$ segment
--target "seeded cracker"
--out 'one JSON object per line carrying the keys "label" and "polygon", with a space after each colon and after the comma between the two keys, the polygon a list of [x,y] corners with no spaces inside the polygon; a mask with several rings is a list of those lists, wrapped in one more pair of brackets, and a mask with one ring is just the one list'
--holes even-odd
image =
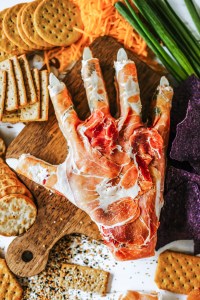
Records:
{"label": "seeded cracker", "polygon": [[2,120],[2,116],[3,114],[5,101],[6,95],[6,71],[1,71],[0,69],[0,121]]}
{"label": "seeded cracker", "polygon": [[26,35],[33,43],[39,45],[37,46],[48,48],[52,48],[53,45],[50,44],[43,40],[37,32],[34,26],[34,12],[38,5],[41,1],[33,1],[33,2],[26,4],[26,5],[23,9],[21,17],[21,21],[23,30]]}
{"label": "seeded cracker", "polygon": [[105,271],[91,268],[90,267],[70,264],[63,264],[61,268],[60,279],[60,286],[67,290],[72,289],[76,289],[88,292],[99,293],[97,294],[105,295],[106,293],[109,275],[109,273]]}
{"label": "seeded cracker", "polygon": [[19,62],[17,58],[17,56],[15,56],[11,58],[13,66],[14,73],[17,86],[17,90],[19,103],[19,106],[22,107],[26,105],[27,105],[27,99],[25,86],[22,71]]}
{"label": "seeded cracker", "polygon": [[61,0],[43,0],[37,7],[34,14],[34,26],[40,36],[47,42],[53,45],[58,46],[66,46],[70,45],[75,42],[81,37],[81,33],[80,33],[73,28],[83,29],[83,24],[81,20],[80,12],[76,5],[71,2],[67,0],[59,1]]}
{"label": "seeded cracker", "polygon": [[40,93],[41,101],[41,119],[40,117],[39,121],[44,121],[48,120],[49,101],[49,93],[48,89],[49,79],[49,75],[47,71],[48,70],[44,70],[40,72],[40,79],[41,95]]}
{"label": "seeded cracker", "polygon": [[37,102],[37,96],[31,72],[28,61],[26,57],[26,55],[22,55],[18,58],[20,65],[20,66],[22,70],[23,77],[26,90],[26,92],[28,104],[33,104]]}
{"label": "seeded cracker", "polygon": [[22,299],[23,290],[22,289],[20,285],[14,277],[7,266],[5,260],[0,258],[0,299],[3,300],[18,300]]}
{"label": "seeded cracker", "polygon": [[33,71],[32,69],[32,74],[34,85],[36,90],[37,96],[38,101],[34,104],[33,104],[21,109],[21,114],[20,119],[22,122],[29,121],[34,121],[39,119],[41,114],[41,110],[40,91],[40,76],[39,71],[38,69],[34,69]]}
{"label": "seeded cracker", "polygon": [[18,12],[20,9],[24,4],[18,4],[12,7],[7,10],[3,19],[3,29],[8,39],[12,41],[13,43],[19,47],[20,47],[27,51],[31,51],[34,50],[34,49],[28,46],[21,38],[18,31],[17,26],[17,16]]}
{"label": "seeded cracker", "polygon": [[176,293],[183,294],[188,294],[195,288],[199,287],[200,283],[200,257],[193,256],[175,252],[170,251],[166,251],[161,253],[158,259],[158,263],[156,271],[155,279],[156,285],[157,283],[158,288]]}
{"label": "seeded cracker", "polygon": [[8,111],[13,111],[17,109],[19,109],[18,108],[17,89],[16,84],[13,67],[12,62],[12,61],[8,59],[0,63],[0,70],[6,71],[7,73],[7,86],[5,104],[5,110]]}

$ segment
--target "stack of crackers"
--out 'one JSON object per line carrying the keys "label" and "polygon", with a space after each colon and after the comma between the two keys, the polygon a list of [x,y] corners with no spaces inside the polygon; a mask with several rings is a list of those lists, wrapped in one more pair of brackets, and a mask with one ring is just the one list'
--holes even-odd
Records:
{"label": "stack of crackers", "polygon": [[75,29],[82,29],[83,25],[80,16],[79,10],[72,2],[65,0],[60,1],[58,0],[39,0],[29,3],[21,3],[0,12],[0,62],[10,57],[10,55],[18,55],[37,50],[43,50],[58,46],[68,46],[77,41],[81,36],[81,32]]}
{"label": "stack of crackers", "polygon": [[14,56],[0,63],[0,121],[5,122],[9,122],[14,123],[19,122],[42,121],[46,121],[48,118],[49,98],[48,87],[48,74],[47,70],[40,71],[36,69],[31,70],[27,59],[25,54],[18,57]]}
{"label": "stack of crackers", "polygon": [[0,210],[1,214],[0,231],[0,235],[9,236],[13,236],[21,234],[28,230],[32,225],[36,218],[37,210],[33,198],[31,194],[24,184],[21,183],[15,174],[4,162],[0,157]]}

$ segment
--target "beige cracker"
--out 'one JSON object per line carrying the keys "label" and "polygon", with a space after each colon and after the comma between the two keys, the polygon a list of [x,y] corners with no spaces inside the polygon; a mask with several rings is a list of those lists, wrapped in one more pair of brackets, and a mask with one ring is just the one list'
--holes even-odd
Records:
{"label": "beige cracker", "polygon": [[3,20],[3,29],[8,39],[10,40],[16,45],[21,48],[22,48],[27,51],[31,51],[34,50],[34,49],[28,46],[22,39],[19,34],[17,27],[17,16],[18,12],[20,9],[24,4],[22,3],[23,4],[18,4],[8,9],[5,14]]}
{"label": "beige cracker", "polygon": [[43,0],[37,7],[34,14],[34,26],[38,33],[44,40],[53,45],[58,46],[68,46],[77,41],[81,36],[79,32],[74,29],[77,28],[83,28],[83,24],[81,20],[80,12],[76,5],[71,2],[67,0],[59,1],[61,0]]}
{"label": "beige cracker", "polygon": [[21,234],[28,230],[32,225],[35,221],[37,212],[36,207],[33,201],[28,197],[24,195],[18,194],[12,194],[2,197],[4,198],[0,198],[0,210],[2,214],[0,225],[0,234],[6,236],[12,236]]}
{"label": "beige cracker", "polygon": [[7,268],[6,262],[4,259],[0,258],[0,299],[3,300],[18,300],[22,299],[23,294],[23,290],[20,285],[12,274],[8,267]]}
{"label": "beige cracker", "polygon": [[[0,11],[0,49],[8,54],[14,54],[18,55],[23,53],[23,49],[19,48],[9,39],[7,37],[3,29],[3,20],[4,16],[8,9],[4,9],[6,10]],[[2,54],[1,57],[3,57]],[[7,58],[6,56],[5,60]],[[2,60],[4,60],[3,58]]]}
{"label": "beige cracker", "polygon": [[27,105],[27,99],[25,86],[22,72],[17,56],[15,56],[11,58],[13,66],[14,72],[15,77],[17,86],[17,90],[19,105],[19,107],[23,107],[23,106]]}
{"label": "beige cracker", "polygon": [[34,24],[34,12],[38,5],[41,1],[33,1],[33,2],[26,4],[26,5],[23,9],[21,17],[22,26],[23,30],[26,35],[33,43],[38,45],[39,47],[52,48],[53,46],[42,39],[35,29]]}
{"label": "beige cracker", "polygon": [[26,55],[21,55],[23,56],[18,57],[19,62],[21,67],[24,80],[25,88],[26,88],[26,92],[28,104],[33,104],[37,102],[37,96],[36,91],[35,89],[33,80],[30,67],[28,61],[26,57]]}
{"label": "beige cracker", "polygon": [[2,119],[4,108],[5,101],[6,95],[6,71],[1,71],[0,69],[0,122]]}
{"label": "beige cracker", "polygon": [[23,30],[22,25],[22,19],[21,21],[22,12],[26,6],[28,4],[24,4],[24,6],[23,4],[17,14],[17,26],[18,32],[21,38],[25,43],[26,44],[31,48],[34,49],[38,49],[39,47],[28,38]]}
{"label": "beige cracker", "polygon": [[36,91],[38,101],[35,104],[29,105],[26,107],[21,109],[21,114],[20,118],[22,122],[28,121],[32,121],[39,120],[40,118],[41,111],[40,90],[40,77],[39,70],[37,69],[33,69],[32,71],[32,75],[34,84]]}
{"label": "beige cracker", "polygon": [[78,289],[82,290],[86,292],[99,293],[97,294],[105,295],[106,293],[109,275],[109,273],[105,271],[91,268],[90,267],[70,264],[62,264],[60,275],[60,286],[65,290],[74,289]]}
{"label": "beige cracker", "polygon": [[1,62],[0,65],[0,70],[6,71],[7,73],[7,86],[5,104],[5,110],[8,111],[13,111],[17,109],[18,109],[18,103],[17,92],[17,88],[14,73],[12,62],[10,59],[8,59],[6,60]]}
{"label": "beige cracker", "polygon": [[194,288],[199,287],[200,279],[200,257],[193,256],[175,252],[170,251],[166,251],[161,253],[158,259],[158,263],[155,276],[155,281],[158,287],[158,288],[180,294],[189,294]]}
{"label": "beige cracker", "polygon": [[41,100],[41,119],[40,117],[39,121],[46,121],[48,120],[49,102],[49,93],[48,89],[49,79],[49,75],[47,70],[42,70],[44,71],[40,71],[40,82],[41,92],[40,96]]}

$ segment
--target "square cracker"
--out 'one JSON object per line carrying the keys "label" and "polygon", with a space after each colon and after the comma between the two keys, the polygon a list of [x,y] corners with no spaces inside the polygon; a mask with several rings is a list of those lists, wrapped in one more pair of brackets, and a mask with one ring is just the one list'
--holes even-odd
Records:
{"label": "square cracker", "polygon": [[7,266],[5,260],[0,258],[0,299],[3,300],[18,300],[22,299],[23,291],[23,290],[20,285],[10,271]]}
{"label": "square cracker", "polygon": [[0,65],[0,70],[8,72],[7,73],[7,86],[5,104],[5,110],[8,111],[13,111],[18,109],[18,103],[17,92],[17,88],[14,73],[12,61],[9,59],[6,60],[1,62]]}
{"label": "square cracker", "polygon": [[6,81],[7,83],[6,78],[6,71],[1,71],[0,69],[0,122],[2,119],[4,108],[5,101],[6,95]]}
{"label": "square cracker", "polygon": [[161,253],[158,259],[158,263],[155,276],[155,281],[157,285],[160,289],[167,290],[175,293],[182,294],[188,294],[195,288],[200,286],[200,257],[185,254],[171,251],[166,251]]}
{"label": "square cracker", "polygon": [[32,71],[32,75],[35,88],[37,96],[38,101],[34,104],[29,105],[26,107],[21,109],[21,114],[20,119],[22,122],[31,121],[35,121],[39,119],[41,114],[41,110],[40,91],[40,74],[38,69],[33,69]]}
{"label": "square cracker", "polygon": [[106,293],[109,275],[109,273],[105,271],[91,268],[90,267],[70,264],[62,264],[61,270],[60,273],[60,287],[64,288],[65,290],[74,289],[83,290],[81,291],[96,293],[103,295],[107,294]]}
{"label": "square cracker", "polygon": [[22,55],[18,57],[18,59],[22,72],[25,86],[27,99],[28,104],[33,104],[37,102],[38,101],[36,92],[32,76],[30,67],[28,61],[26,57],[26,55]]}
{"label": "square cracker", "polygon": [[15,56],[11,58],[13,66],[14,72],[15,77],[17,86],[17,92],[19,104],[19,107],[23,107],[23,106],[27,105],[27,99],[25,86],[22,71],[19,62],[17,58],[17,56]]}

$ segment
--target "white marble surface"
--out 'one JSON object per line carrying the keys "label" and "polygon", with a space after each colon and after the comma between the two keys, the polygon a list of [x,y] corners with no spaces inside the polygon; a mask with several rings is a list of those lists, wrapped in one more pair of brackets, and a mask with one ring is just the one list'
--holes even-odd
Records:
{"label": "white marble surface", "polygon": [[[144,290],[158,290],[154,282],[154,275],[156,266],[156,262],[158,254],[158,252],[155,257],[147,259],[138,260],[133,262],[128,262],[118,263],[116,268],[111,261],[110,267],[113,278],[110,292],[116,291],[122,291],[127,289]],[[186,11],[184,5],[184,0],[169,0],[170,4],[174,7],[176,11],[181,17],[189,26],[193,32],[195,32],[197,39],[200,40],[200,35],[196,33],[195,27],[189,15]],[[7,145],[12,141],[15,136],[21,131],[24,126],[23,124],[12,125],[8,124],[4,124],[0,123],[0,134],[5,140]],[[163,249],[170,249],[189,252],[193,251],[193,241],[179,241],[168,245]],[[187,299],[185,298],[187,297],[166,292],[161,292],[163,296],[163,300]],[[15,4],[19,3],[19,0],[8,0],[6,1],[0,1],[0,10],[11,6]],[[8,245],[12,238],[8,238],[0,237],[0,247]],[[194,0],[198,10],[200,11],[200,0]],[[23,2],[30,2],[30,0],[21,0],[20,3]]]}

